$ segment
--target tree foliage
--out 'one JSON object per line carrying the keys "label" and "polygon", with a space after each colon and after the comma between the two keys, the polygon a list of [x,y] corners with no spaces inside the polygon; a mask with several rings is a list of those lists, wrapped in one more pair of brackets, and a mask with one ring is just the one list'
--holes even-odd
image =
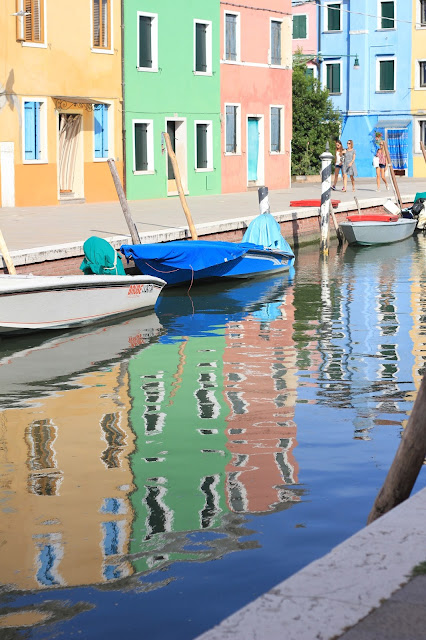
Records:
{"label": "tree foliage", "polygon": [[293,75],[293,128],[292,151],[292,175],[306,175],[319,173],[321,166],[320,155],[325,151],[327,142],[329,142],[331,152],[334,152],[334,141],[339,138],[341,116],[338,111],[334,109],[327,89],[322,88],[319,80],[307,74],[305,64],[301,63],[294,66]]}

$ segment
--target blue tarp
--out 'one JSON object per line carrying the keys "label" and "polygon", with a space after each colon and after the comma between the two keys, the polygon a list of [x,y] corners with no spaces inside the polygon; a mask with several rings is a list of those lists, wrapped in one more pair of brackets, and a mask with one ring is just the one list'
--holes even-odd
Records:
{"label": "blue tarp", "polygon": [[246,231],[243,238],[243,242],[250,242],[260,245],[265,248],[285,251],[286,252],[294,256],[292,249],[281,233],[280,226],[273,216],[269,213],[263,213],[258,216],[251,222]]}
{"label": "blue tarp", "polygon": [[245,254],[249,249],[263,249],[263,247],[250,243],[240,243],[205,241],[175,241],[164,243],[156,243],[136,245],[121,245],[120,250],[128,259],[141,260],[163,264],[176,269],[199,271],[203,269],[237,259]]}

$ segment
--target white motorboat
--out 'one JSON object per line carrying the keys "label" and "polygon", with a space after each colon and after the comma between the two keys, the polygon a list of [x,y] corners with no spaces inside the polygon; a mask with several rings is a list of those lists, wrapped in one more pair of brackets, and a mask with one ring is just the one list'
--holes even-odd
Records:
{"label": "white motorboat", "polygon": [[87,275],[48,276],[30,275],[0,275],[0,335],[23,333],[34,331],[73,328],[103,321],[153,308],[161,291],[165,284],[164,280],[153,276]]}
{"label": "white motorboat", "polygon": [[417,224],[417,219],[402,218],[397,215],[377,214],[357,214],[350,216],[339,225],[346,239],[349,244],[368,245],[379,245],[392,243],[401,241],[413,235]]}

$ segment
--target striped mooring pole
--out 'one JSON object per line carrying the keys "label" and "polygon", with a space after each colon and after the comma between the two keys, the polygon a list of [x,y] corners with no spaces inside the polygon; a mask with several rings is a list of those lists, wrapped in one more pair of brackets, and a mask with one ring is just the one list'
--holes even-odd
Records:
{"label": "striped mooring pole", "polygon": [[258,189],[258,196],[259,202],[260,214],[269,213],[270,213],[270,209],[268,191],[268,187],[263,186]]}
{"label": "striped mooring pole", "polygon": [[321,234],[320,247],[320,253],[324,256],[328,256],[329,246],[329,211],[331,195],[331,164],[333,157],[329,150],[329,145],[327,141],[326,151],[320,155],[321,163],[321,180],[322,184],[321,197],[320,220],[320,230]]}

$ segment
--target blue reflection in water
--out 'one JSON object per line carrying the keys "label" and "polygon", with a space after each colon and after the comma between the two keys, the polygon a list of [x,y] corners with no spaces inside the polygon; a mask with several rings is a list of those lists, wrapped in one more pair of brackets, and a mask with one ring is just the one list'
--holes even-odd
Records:
{"label": "blue reflection in water", "polygon": [[[44,638],[60,633],[66,637],[79,633],[88,638],[114,637],[192,638],[321,555],[365,525],[366,518],[395,453],[424,369],[426,301],[425,288],[425,238],[417,237],[389,247],[331,252],[328,262],[319,260],[317,247],[298,252],[295,272],[289,276],[239,283],[232,286],[212,285],[164,292],[155,309],[164,331],[142,349],[132,332],[126,350],[120,333],[120,354],[90,365],[91,376],[106,376],[120,362],[113,385],[95,393],[90,406],[101,406],[87,432],[87,442],[99,442],[98,453],[84,463],[90,466],[87,500],[77,513],[86,524],[85,560],[78,553],[77,533],[65,520],[66,510],[51,513],[49,526],[63,536],[56,552],[43,547],[34,577],[43,583],[44,593],[15,581],[23,596],[10,589],[6,604],[20,610],[32,604],[51,607],[52,623],[24,630],[28,638]],[[66,429],[59,414],[50,416],[58,434],[47,457],[47,442],[32,443],[28,429],[25,444],[32,462],[40,450],[53,469],[42,469],[13,504],[16,512],[23,508],[29,491],[41,502],[37,522],[28,522],[36,531],[51,494],[41,474],[62,473],[54,499],[61,505],[74,491],[77,505],[82,495],[69,486],[71,470],[60,444]],[[17,556],[15,569],[32,573]],[[75,569],[85,561],[88,567],[75,580]],[[421,472],[415,490],[426,485],[425,474]],[[13,529],[12,512],[3,512],[2,519],[9,518]],[[4,492],[3,499],[13,503],[13,496]]]}

